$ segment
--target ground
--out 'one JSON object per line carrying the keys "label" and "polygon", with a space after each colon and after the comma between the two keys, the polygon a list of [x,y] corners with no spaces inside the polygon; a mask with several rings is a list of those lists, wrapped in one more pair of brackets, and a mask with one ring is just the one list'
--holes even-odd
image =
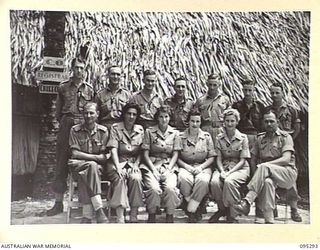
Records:
{"label": "ground", "polygon": [[[28,224],[66,224],[66,213],[67,201],[65,198],[64,205],[65,210],[63,213],[50,217],[46,216],[46,210],[52,207],[54,200],[36,200],[29,198],[11,202],[11,224],[15,225]],[[277,205],[279,215],[275,220],[275,224],[282,224],[286,223],[291,224],[310,224],[310,214],[308,210],[299,206],[299,212],[303,219],[303,222],[297,223],[291,220],[290,215],[290,207],[282,204]],[[254,212],[255,210],[253,205],[248,216],[242,216],[238,218],[240,224],[250,224],[257,223],[259,224],[264,223],[263,219],[255,220]],[[201,223],[206,223],[210,217],[217,210],[216,203],[210,202],[207,208],[207,214],[204,214]],[[70,223],[75,224],[80,223],[81,217],[81,208],[76,209],[72,209]],[[175,216],[175,223],[187,223],[187,217],[181,209],[176,209]],[[140,223],[146,223],[147,215],[145,208],[140,208],[138,218]],[[165,223],[165,212],[157,216],[157,221],[160,223]],[[116,217],[111,215],[110,222],[115,223]],[[125,219],[129,219],[127,215]]]}

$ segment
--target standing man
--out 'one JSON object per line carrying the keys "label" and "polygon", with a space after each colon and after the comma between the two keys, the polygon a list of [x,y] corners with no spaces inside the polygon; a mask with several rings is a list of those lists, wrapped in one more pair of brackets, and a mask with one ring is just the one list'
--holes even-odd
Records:
{"label": "standing man", "polygon": [[214,143],[216,146],[216,137],[219,133],[222,126],[222,122],[221,117],[224,111],[230,106],[230,102],[229,98],[220,91],[221,83],[221,78],[220,74],[210,74],[208,78],[206,85],[207,85],[207,93],[202,96],[196,101],[195,106],[201,113],[201,116],[203,120],[201,128],[205,131],[209,132],[212,137]]}
{"label": "standing man", "polygon": [[156,125],[158,123],[154,120],[154,116],[157,110],[163,103],[162,98],[156,93],[154,89],[157,83],[157,79],[156,72],[152,70],[145,70],[143,76],[143,81],[144,85],[142,90],[135,94],[130,98],[129,102],[132,103],[138,104],[141,110],[141,114],[138,123],[144,127],[144,129],[148,128],[148,127]]}
{"label": "standing man", "polygon": [[242,83],[244,98],[241,100],[233,104],[232,107],[238,110],[240,114],[240,120],[237,129],[241,132],[247,135],[249,142],[249,146],[251,150],[255,143],[258,133],[264,131],[262,122],[262,118],[265,108],[263,104],[255,98],[255,82],[250,79],[245,79]]}
{"label": "standing man", "polygon": [[[281,84],[275,83],[271,86],[270,90],[272,101],[272,105],[268,106],[267,109],[273,111],[279,121],[279,128],[282,130],[288,132],[292,137],[294,141],[300,132],[300,126],[301,120],[299,119],[298,112],[294,108],[283,101],[283,89]],[[291,209],[291,219],[294,221],[299,222],[303,221],[297,210],[297,205],[299,197],[297,189],[296,183],[288,192],[288,197]]]}
{"label": "standing man", "polygon": [[70,157],[69,140],[69,134],[72,126],[79,123],[83,120],[82,113],[84,107],[86,103],[94,99],[94,92],[91,86],[84,82],[85,70],[85,62],[75,57],[72,61],[72,67],[73,75],[67,82],[61,83],[58,89],[58,93],[56,103],[56,117],[60,124],[57,136],[56,153],[56,162],[55,181],[53,184],[53,190],[55,194],[55,204],[51,209],[46,212],[49,217],[63,212],[63,195],[67,188],[66,180],[68,175],[67,162]]}
{"label": "standing man", "polygon": [[109,134],[107,128],[96,123],[99,114],[96,103],[89,102],[85,105],[83,113],[84,123],[73,126],[70,131],[69,143],[71,151],[71,159],[69,159],[68,164],[73,174],[77,177],[79,192],[79,199],[83,206],[82,213],[83,211],[83,216],[81,223],[92,223],[92,216],[93,212],[92,207],[94,208],[97,223],[105,223],[109,221],[103,211],[103,205],[101,197],[101,183],[102,165],[105,164],[107,159],[106,154],[106,146]]}
{"label": "standing man", "polygon": [[97,93],[96,97],[96,101],[98,105],[98,108],[100,112],[99,123],[106,126],[110,129],[113,123],[120,122],[120,117],[123,106],[128,102],[131,96],[130,92],[126,89],[120,86],[121,75],[122,71],[120,67],[116,65],[112,65],[108,70],[108,76],[109,82],[108,86]]}
{"label": "standing man", "polygon": [[174,87],[175,91],[175,95],[166,99],[165,102],[166,105],[170,106],[172,115],[170,119],[170,126],[174,127],[180,131],[184,131],[188,126],[188,121],[187,123],[188,115],[193,106],[193,102],[191,98],[186,97],[186,80],[184,77],[180,77],[175,80],[175,84]]}
{"label": "standing man", "polygon": [[276,187],[288,189],[292,188],[295,184],[297,177],[297,170],[295,164],[294,147],[292,137],[286,132],[279,129],[277,116],[271,110],[268,113],[264,114],[263,119],[265,126],[266,132],[259,134],[256,144],[252,152],[252,156],[255,162],[260,163],[256,165],[257,168],[248,186],[249,191],[244,199],[242,199],[240,203],[234,206],[237,211],[243,214],[248,215],[250,211],[250,206],[258,196],[258,206],[263,212],[266,224],[272,224],[274,221],[274,216],[273,211],[275,208],[275,191]]}

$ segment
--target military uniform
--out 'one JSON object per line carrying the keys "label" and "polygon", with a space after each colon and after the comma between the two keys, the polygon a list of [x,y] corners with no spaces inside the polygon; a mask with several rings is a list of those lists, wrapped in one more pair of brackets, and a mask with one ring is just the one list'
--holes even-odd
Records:
{"label": "military uniform", "polygon": [[267,109],[267,110],[271,110],[274,112],[277,117],[279,121],[279,128],[291,134],[294,132],[294,124],[296,123],[300,123],[301,121],[299,118],[297,110],[296,110],[291,106],[285,103],[283,103],[280,107],[276,107],[272,105],[268,106]]}
{"label": "military uniform", "polygon": [[260,102],[256,100],[252,100],[252,104],[249,108],[248,106],[244,100],[240,100],[232,105],[232,108],[236,109],[239,111],[240,115],[240,120],[237,126],[237,128],[241,133],[245,133],[248,138],[250,151],[254,147],[257,136],[257,134],[263,131],[264,131],[262,123],[264,111],[265,111],[264,105]]}
{"label": "military uniform", "polygon": [[143,129],[149,128],[147,127],[153,126],[158,122],[154,121],[154,116],[158,108],[163,104],[163,100],[162,99],[157,93],[153,93],[151,97],[149,99],[144,95],[142,91],[140,91],[132,96],[129,101],[130,103],[134,103],[140,106],[141,112],[140,118],[137,122],[145,128]]}
{"label": "military uniform", "polygon": [[112,124],[121,121],[119,120],[122,110],[122,109],[129,100],[131,96],[131,93],[127,90],[123,88],[118,88],[114,94],[108,86],[107,88],[103,89],[97,93],[96,98],[96,103],[98,104],[98,108],[100,112],[99,119],[99,123],[103,125],[108,127],[110,129]]}
{"label": "military uniform", "polygon": [[173,172],[178,170],[177,166],[173,167],[172,171],[164,169],[169,163],[174,151],[180,151],[181,147],[179,135],[179,132],[169,125],[164,135],[159,129],[158,125],[150,127],[146,130],[142,146],[142,149],[149,150],[149,155],[150,159],[158,170],[163,173],[162,180],[158,182],[149,168],[149,167],[144,164],[140,165],[143,177],[143,182],[146,189],[145,195],[147,208],[149,213],[155,213],[157,207],[164,206],[167,210],[167,214],[172,214],[175,208],[179,206],[180,200],[178,195],[179,191],[177,188],[177,175]]}
{"label": "military uniform", "polygon": [[[191,165],[195,167],[205,162],[208,158],[216,156],[216,154],[213,143],[212,139],[209,133],[204,131],[200,130],[196,141],[190,140],[189,129],[186,129],[181,135],[181,152],[179,158],[186,163]],[[208,168],[204,169],[198,174],[195,176],[184,168],[179,168],[179,182],[180,190],[181,194],[185,197],[189,197],[194,200],[200,203],[205,196],[209,191],[209,182],[212,174],[212,170],[210,166]]]}
{"label": "military uniform", "polygon": [[[131,168],[135,162],[140,153],[141,144],[142,144],[144,136],[144,131],[141,125],[134,125],[131,135],[125,128],[123,122],[112,124],[110,134],[110,138],[107,144],[107,148],[114,148],[118,149],[118,153],[119,163],[127,163],[122,165],[127,169],[127,182],[125,179],[121,179],[118,185],[114,187],[114,193],[120,194],[112,197],[114,198],[110,200],[111,207],[116,207],[120,206],[127,207],[127,203],[132,207],[139,207],[144,205],[142,198],[142,177],[141,172],[132,172]],[[113,174],[117,175],[114,164],[110,158],[107,164],[108,171]],[[123,193],[123,189],[126,191],[128,186],[128,191]]]}
{"label": "military uniform", "polygon": [[212,98],[208,93],[205,94],[196,101],[195,106],[201,113],[202,122],[201,127],[203,130],[209,132],[212,137],[214,144],[216,144],[216,137],[221,131],[222,124],[222,120],[221,117],[225,109],[226,110],[230,105],[230,101],[228,97],[221,92],[219,92],[216,97]]}
{"label": "military uniform", "polygon": [[[270,137],[267,136],[266,132],[259,134],[256,144],[252,153],[253,156],[254,154],[261,163],[258,167],[248,186],[249,192],[246,198],[251,204],[258,195],[259,200],[258,205],[260,209],[264,211],[265,216],[273,218],[272,212],[275,207],[275,189],[278,187],[289,189],[295,185],[297,175],[297,171],[295,164],[294,147],[292,137],[287,132],[277,129],[275,133]],[[292,152],[290,161],[287,166],[283,166],[267,163],[268,162],[280,158],[285,151]]]}
{"label": "military uniform", "polygon": [[[210,184],[211,195],[213,199],[217,202],[218,207],[222,210],[226,207],[232,208],[232,205],[238,203],[241,199],[239,187],[243,184],[245,184],[249,177],[250,172],[249,165],[247,161],[245,161],[245,164],[238,170],[232,173],[225,178],[224,183],[220,179],[220,172],[216,170],[213,174]],[[234,136],[230,141],[225,131],[217,136],[217,155],[221,157],[224,171],[228,171],[234,167],[240,160],[242,158],[250,158],[250,154],[247,136],[244,134],[242,134],[237,128]],[[233,209],[230,209],[231,217],[235,218],[236,216]]]}
{"label": "military uniform", "polygon": [[[79,196],[80,202],[84,204],[91,204],[91,197],[101,194],[101,175],[103,171],[102,166],[98,162],[74,159],[69,159],[68,164],[71,169],[72,173],[76,176],[78,180]],[[72,127],[70,131],[69,143],[71,150],[75,149],[81,152],[92,154],[100,154],[106,152],[106,144],[109,136],[108,129],[102,125],[96,124],[92,131],[87,130],[84,124],[79,124]]]}
{"label": "military uniform", "polygon": [[[297,110],[296,110],[291,106],[285,103],[281,103],[283,104],[280,107],[276,107],[272,105],[268,106],[267,108],[268,110],[272,110],[276,115],[279,121],[279,128],[282,130],[287,132],[292,135],[294,131],[294,125],[301,122]],[[297,201],[299,198],[296,183],[295,183],[292,188],[288,191],[288,199],[293,201]]]}
{"label": "military uniform", "polygon": [[72,78],[68,81],[63,83],[59,86],[58,91],[56,103],[56,116],[60,124],[59,129],[57,136],[56,155],[56,177],[55,181],[53,185],[53,189],[55,193],[63,194],[66,190],[67,186],[66,181],[68,173],[67,168],[67,162],[70,157],[69,140],[69,136],[71,127],[76,124],[83,122],[83,118],[82,113],[84,107],[86,103],[94,100],[94,92],[92,87],[86,83],[82,83],[78,86],[74,85]]}
{"label": "military uniform", "polygon": [[194,104],[193,103],[192,99],[188,98],[179,99],[176,95],[174,96],[166,99],[164,103],[170,106],[171,110],[171,112],[170,125],[181,131],[185,130],[188,126],[188,115]]}

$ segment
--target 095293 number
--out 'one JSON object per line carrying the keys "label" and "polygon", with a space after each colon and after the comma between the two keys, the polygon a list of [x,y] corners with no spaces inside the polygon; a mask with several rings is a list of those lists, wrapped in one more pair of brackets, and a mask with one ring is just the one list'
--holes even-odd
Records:
{"label": "095293 number", "polygon": [[302,249],[314,249],[318,248],[318,244],[312,244],[307,243],[303,244],[299,244],[299,247]]}

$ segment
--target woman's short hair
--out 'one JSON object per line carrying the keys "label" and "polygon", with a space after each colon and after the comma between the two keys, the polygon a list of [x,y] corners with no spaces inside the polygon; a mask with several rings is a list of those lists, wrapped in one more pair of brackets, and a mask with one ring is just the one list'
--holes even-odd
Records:
{"label": "woman's short hair", "polygon": [[160,113],[167,113],[171,118],[172,111],[171,113],[171,109],[169,105],[163,105],[159,107],[156,112],[154,116],[154,120],[157,121],[158,121],[158,116],[159,118]]}
{"label": "woman's short hair", "polygon": [[241,121],[240,120],[240,114],[238,110],[231,108],[227,109],[223,112],[222,116],[223,120],[224,121],[226,117],[226,116],[233,115],[235,116],[237,122]]}
{"label": "woman's short hair", "polygon": [[187,122],[191,122],[190,121],[191,116],[200,116],[201,118],[201,114],[200,111],[196,108],[192,108],[189,113],[187,117]]}
{"label": "woman's short hair", "polygon": [[124,116],[128,111],[131,108],[136,110],[137,112],[137,114],[136,121],[140,119],[141,110],[138,104],[134,103],[127,103],[122,109],[121,115],[120,116],[120,120],[123,121],[124,121]]}

